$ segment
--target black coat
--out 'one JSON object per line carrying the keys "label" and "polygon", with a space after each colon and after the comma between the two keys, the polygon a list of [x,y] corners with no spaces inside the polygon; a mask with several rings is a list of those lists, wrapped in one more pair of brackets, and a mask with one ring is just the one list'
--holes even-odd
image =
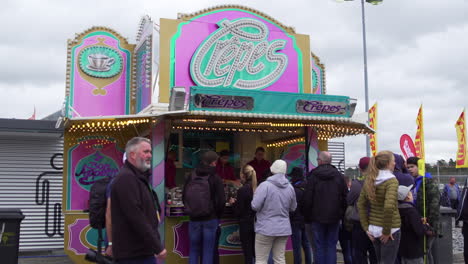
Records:
{"label": "black coat", "polygon": [[326,224],[336,223],[343,219],[346,208],[347,207],[346,198],[348,191],[343,175],[332,164],[323,164],[312,170],[308,177],[306,190],[304,195],[302,212],[305,218],[305,222],[316,222]]}
{"label": "black coat", "polygon": [[233,205],[234,213],[238,218],[241,221],[254,221],[255,215],[255,211],[253,211],[251,207],[251,203],[253,198],[253,192],[252,188],[250,184],[246,184],[240,188],[237,192],[237,196],[236,201]]}
{"label": "black coat", "polygon": [[421,217],[416,208],[412,204],[404,202],[399,204],[399,210],[401,218],[401,239],[399,248],[399,252],[400,256],[411,259],[423,257],[424,253],[424,225],[422,224]]}
{"label": "black coat", "polygon": [[290,212],[290,221],[292,226],[298,226],[302,228],[304,225],[305,220],[303,215],[302,212],[304,203],[304,199],[303,199],[305,191],[306,185],[307,185],[305,181],[297,181],[299,182],[295,182],[292,184],[294,188],[296,196],[297,206],[296,210],[294,212]]}
{"label": "black coat", "polygon": [[146,257],[158,254],[165,248],[162,244],[158,230],[158,221],[157,217],[158,203],[154,194],[150,189],[148,180],[148,176],[136,169],[133,165],[126,161],[124,165],[115,179],[112,185],[111,198],[111,210],[113,246],[113,255],[116,260],[128,258]]}

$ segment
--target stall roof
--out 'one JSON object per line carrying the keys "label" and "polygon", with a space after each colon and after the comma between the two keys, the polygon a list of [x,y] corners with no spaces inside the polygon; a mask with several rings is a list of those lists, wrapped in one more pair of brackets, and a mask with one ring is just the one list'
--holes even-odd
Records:
{"label": "stall roof", "polygon": [[36,120],[14,119],[8,119],[0,118],[0,132],[25,132],[48,133],[59,133],[63,132],[63,127],[58,128],[57,130],[56,125],[57,121],[45,120]]}

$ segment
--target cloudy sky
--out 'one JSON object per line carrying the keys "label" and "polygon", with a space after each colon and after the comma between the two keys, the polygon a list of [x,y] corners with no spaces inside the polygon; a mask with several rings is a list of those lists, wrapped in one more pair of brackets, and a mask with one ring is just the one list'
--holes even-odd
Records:
{"label": "cloudy sky", "polygon": [[[340,3],[334,0],[252,0],[248,1],[182,0],[123,1],[119,0],[43,1],[3,0],[0,12],[0,112],[0,118],[30,118],[36,105],[38,119],[44,117],[60,108],[64,98],[66,63],[66,43],[68,39],[92,26],[99,25],[112,28],[134,43],[140,18],[147,13],[157,22],[160,18],[176,18],[178,13],[190,13],[205,8],[226,3],[246,5],[270,15],[284,24],[294,26],[297,32],[310,35],[312,51],[319,56],[326,67],[327,90],[329,94],[346,95],[358,99],[357,112],[364,112],[364,93],[362,33],[360,1]],[[468,0],[412,0],[384,0],[383,4],[376,6],[365,4],[366,13],[368,52],[369,89],[370,103],[379,102],[378,144],[380,150],[387,149],[399,152],[399,137],[406,133],[414,137],[416,128],[415,120],[419,106],[423,102],[425,114],[426,157],[429,162],[455,157],[457,145],[454,124],[463,109],[468,107],[466,64],[468,60]],[[348,165],[356,164],[358,159],[365,154],[365,137],[360,136],[337,140],[346,142],[346,161]]]}

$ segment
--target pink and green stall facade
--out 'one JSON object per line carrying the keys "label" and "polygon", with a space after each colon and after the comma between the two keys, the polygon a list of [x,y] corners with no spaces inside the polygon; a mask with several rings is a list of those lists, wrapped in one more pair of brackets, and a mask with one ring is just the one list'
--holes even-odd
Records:
{"label": "pink and green stall facade", "polygon": [[[306,172],[314,168],[318,151],[326,149],[329,138],[372,133],[367,124],[353,119],[356,101],[346,96],[326,95],[325,70],[318,57],[310,50],[309,36],[296,33],[293,29],[256,10],[240,6],[219,6],[190,14],[179,14],[177,19],[160,19],[159,23],[154,23],[149,16],[142,17],[135,42],[131,43],[115,31],[105,27],[93,27],[68,41],[65,112],[65,131],[63,203],[65,218],[65,251],[74,263],[86,263],[84,256],[89,248],[97,248],[97,231],[89,226],[88,213],[89,192],[93,182],[106,177],[114,177],[122,166],[125,143],[134,136],[146,137],[152,140],[153,154],[151,183],[158,196],[162,211],[160,229],[168,254],[166,263],[188,263],[189,246],[188,218],[184,213],[183,204],[176,202],[178,190],[183,186],[185,176],[199,163],[199,154],[208,149],[217,151],[228,150],[231,154],[230,161],[238,174],[240,168],[252,158],[256,147],[265,146],[268,159],[285,159],[291,167],[301,167]],[[226,205],[225,214],[221,220],[221,233],[218,248],[222,264],[243,261],[237,222],[230,206]],[[176,189],[165,188],[165,163],[168,152],[176,153]],[[287,242],[287,259],[292,260],[291,243]],[[228,190],[231,183],[225,182]]]}

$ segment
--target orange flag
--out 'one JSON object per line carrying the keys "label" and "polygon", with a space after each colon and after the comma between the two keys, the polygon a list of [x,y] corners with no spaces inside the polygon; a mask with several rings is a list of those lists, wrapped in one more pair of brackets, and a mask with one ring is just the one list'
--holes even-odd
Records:
{"label": "orange flag", "polygon": [[458,144],[458,149],[456,159],[456,168],[468,168],[468,158],[466,144],[466,126],[465,115],[465,111],[463,111],[457,121],[455,125],[456,130],[457,134]]}
{"label": "orange flag", "polygon": [[[375,132],[377,129],[377,103],[375,103],[369,110],[369,125]],[[374,133],[369,136],[371,152],[372,156],[375,156],[377,153],[377,133]]]}
{"label": "orange flag", "polygon": [[418,112],[417,121],[416,119],[417,128],[415,140],[416,155],[420,158],[424,160],[425,160],[425,156],[424,137],[424,130],[423,113],[423,109],[422,105],[421,105]]}

